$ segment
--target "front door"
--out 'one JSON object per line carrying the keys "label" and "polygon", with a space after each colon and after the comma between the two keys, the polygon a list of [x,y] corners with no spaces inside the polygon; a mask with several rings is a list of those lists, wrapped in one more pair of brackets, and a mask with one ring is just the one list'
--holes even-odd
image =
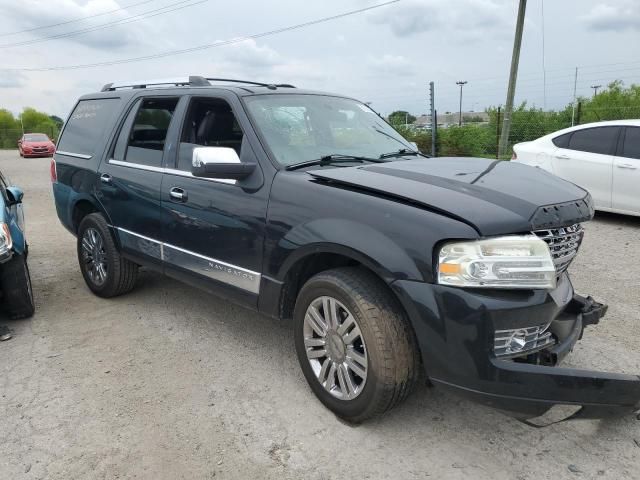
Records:
{"label": "front door", "polygon": [[241,161],[258,163],[247,132],[253,133],[247,126],[247,120],[235,97],[221,92],[219,96],[191,97],[183,123],[174,164],[167,166],[162,182],[161,192],[165,271],[169,275],[239,300],[244,304],[256,306],[259,293],[268,192],[261,166],[249,177],[241,181],[198,178],[191,175],[192,155],[193,149],[198,146],[221,146],[235,149]]}
{"label": "front door", "polygon": [[619,211],[640,214],[640,127],[625,127],[624,137],[621,140],[617,155],[614,160],[613,177],[613,209]]}
{"label": "front door", "polygon": [[162,178],[162,164],[167,142],[167,136],[179,101],[179,97],[148,97],[138,99],[131,107],[108,157],[100,168],[99,187],[99,197],[119,238],[123,252],[134,257],[138,262],[151,264],[161,268],[162,262],[161,240],[162,236],[160,193]]}

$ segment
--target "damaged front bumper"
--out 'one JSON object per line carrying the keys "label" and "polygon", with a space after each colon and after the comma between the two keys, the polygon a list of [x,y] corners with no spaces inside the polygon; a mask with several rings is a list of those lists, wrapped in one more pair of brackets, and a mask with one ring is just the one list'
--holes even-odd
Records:
{"label": "damaged front bumper", "polygon": [[[450,389],[481,403],[509,412],[520,418],[540,417],[556,405],[569,406],[568,412],[574,418],[598,418],[629,413],[640,409],[640,376],[567,368],[557,366],[581,338],[585,327],[597,323],[606,314],[607,306],[575,294],[567,274],[563,274],[555,291],[488,291],[460,289],[408,281],[396,281],[392,285],[406,309],[414,327],[428,378],[435,385]],[[505,334],[500,332],[523,332],[520,341],[514,343],[512,350],[505,347]],[[550,339],[537,344],[530,343],[541,338]],[[518,353],[518,345],[526,349]]]}

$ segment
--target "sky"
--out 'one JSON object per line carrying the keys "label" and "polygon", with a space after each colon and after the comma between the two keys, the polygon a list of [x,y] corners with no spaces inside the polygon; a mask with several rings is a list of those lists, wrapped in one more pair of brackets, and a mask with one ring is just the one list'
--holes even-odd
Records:
{"label": "sky", "polygon": [[[96,91],[109,82],[199,75],[293,84],[302,87],[350,95],[368,103],[383,115],[401,109],[416,114],[428,112],[428,83],[434,80],[437,111],[458,111],[459,91],[456,81],[468,81],[463,90],[463,111],[483,111],[486,107],[504,104],[518,7],[518,0],[402,0],[373,10],[285,32],[151,60],[88,68],[42,71],[32,69],[73,66],[140,57],[251,36],[379,4],[386,0],[330,0],[312,2],[297,0],[181,0],[0,0],[0,106],[16,113],[28,106],[65,118],[79,95]],[[573,100],[575,70],[578,66],[577,95],[591,96],[593,85],[605,85],[616,79],[640,84],[640,2],[635,0],[528,0],[515,101],[551,110],[561,108]]]}

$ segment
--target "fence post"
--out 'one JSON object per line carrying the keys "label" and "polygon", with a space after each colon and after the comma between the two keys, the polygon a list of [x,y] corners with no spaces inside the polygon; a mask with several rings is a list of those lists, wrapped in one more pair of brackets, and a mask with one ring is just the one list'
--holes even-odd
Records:
{"label": "fence post", "polygon": [[498,106],[497,111],[496,135],[496,159],[499,160],[499,156],[500,132],[500,118],[501,108],[502,107]]}

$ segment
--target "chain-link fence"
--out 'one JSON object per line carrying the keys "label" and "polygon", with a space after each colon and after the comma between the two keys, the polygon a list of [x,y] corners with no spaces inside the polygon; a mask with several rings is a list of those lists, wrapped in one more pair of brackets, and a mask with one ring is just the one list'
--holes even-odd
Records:
{"label": "chain-link fence", "polygon": [[[22,129],[4,129],[0,128],[0,149],[17,149],[17,143],[23,134]],[[37,129],[39,131],[25,131],[25,133],[44,133],[55,142],[59,133],[59,129],[55,126],[47,125],[49,126],[43,126]]]}
{"label": "chain-link fence", "polygon": [[[534,140],[550,133],[575,125],[606,120],[640,118],[640,107],[626,105],[592,108],[583,108],[582,103],[577,103],[575,109],[571,106],[559,111],[551,111],[547,112],[522,106],[512,113],[507,148],[503,153],[501,159],[511,158],[513,144]],[[462,126],[442,124],[439,119],[436,131],[436,151],[438,156],[469,156],[498,158],[498,146],[501,133],[504,113],[501,108],[487,110],[484,121],[463,121]],[[420,128],[410,125],[401,125],[396,127],[408,140],[416,143],[422,152],[430,153],[432,136],[430,125]]]}

